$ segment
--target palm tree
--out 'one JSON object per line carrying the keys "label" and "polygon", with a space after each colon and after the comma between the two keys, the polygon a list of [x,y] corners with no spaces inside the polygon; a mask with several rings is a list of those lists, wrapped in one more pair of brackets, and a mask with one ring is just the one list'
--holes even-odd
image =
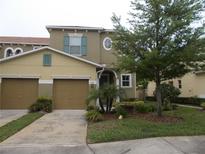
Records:
{"label": "palm tree", "polygon": [[[112,85],[106,84],[102,86],[98,89],[95,89],[90,92],[87,99],[89,101],[93,101],[91,100],[97,101],[95,100],[99,99],[99,104],[102,112],[110,112],[113,104],[114,99],[119,96],[121,95],[121,90],[119,89],[114,85]],[[104,105],[106,106],[106,110],[104,109]]]}

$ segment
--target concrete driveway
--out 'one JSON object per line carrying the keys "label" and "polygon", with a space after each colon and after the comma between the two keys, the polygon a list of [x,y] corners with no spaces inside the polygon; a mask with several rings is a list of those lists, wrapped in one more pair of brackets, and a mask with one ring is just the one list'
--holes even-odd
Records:
{"label": "concrete driveway", "polygon": [[24,115],[29,111],[26,110],[0,110],[0,127],[8,123],[9,122],[10,122],[19,118]]}
{"label": "concrete driveway", "polygon": [[53,112],[48,114],[47,114],[36,121],[13,136],[9,138],[0,144],[0,153],[3,154],[17,153],[26,154],[32,154],[36,153],[51,154],[57,153],[61,154],[66,153],[73,153],[73,151],[81,153],[82,152],[86,154],[91,152],[86,145],[86,137],[87,125],[86,121],[84,117],[85,111],[81,110],[57,110]]}

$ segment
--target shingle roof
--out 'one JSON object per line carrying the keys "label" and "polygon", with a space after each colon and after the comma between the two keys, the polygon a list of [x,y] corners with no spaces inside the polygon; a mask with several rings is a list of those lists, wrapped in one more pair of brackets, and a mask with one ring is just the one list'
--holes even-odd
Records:
{"label": "shingle roof", "polygon": [[6,43],[4,44],[8,43],[21,44],[27,44],[42,45],[48,45],[49,43],[49,38],[32,37],[21,37],[5,36],[0,36],[0,43]]}
{"label": "shingle roof", "polygon": [[109,32],[113,32],[113,30],[111,29],[106,29],[102,27],[95,27],[81,26],[65,26],[51,25],[47,25],[46,28],[49,29],[61,29],[76,30],[83,30],[98,31]]}

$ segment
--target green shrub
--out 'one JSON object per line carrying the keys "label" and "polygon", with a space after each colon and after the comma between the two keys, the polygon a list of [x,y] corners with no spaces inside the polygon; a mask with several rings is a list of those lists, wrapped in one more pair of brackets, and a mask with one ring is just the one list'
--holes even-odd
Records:
{"label": "green shrub", "polygon": [[171,108],[172,106],[172,110],[176,110],[177,109],[177,105],[173,104],[172,104]]}
{"label": "green shrub", "polygon": [[103,118],[102,119],[102,114],[97,110],[91,110],[87,112],[86,115],[86,119],[91,122],[97,122],[102,120]]}
{"label": "green shrub", "polygon": [[138,104],[143,105],[144,103],[144,101],[137,101],[135,102],[134,103],[134,104]]}
{"label": "green shrub", "polygon": [[52,112],[53,108],[52,107],[52,100],[44,97],[39,97],[41,98],[38,98],[36,102],[29,107],[29,111],[32,112],[37,112],[41,111],[49,113]]}
{"label": "green shrub", "polygon": [[137,104],[135,106],[135,111],[136,111],[140,113],[144,113],[151,112],[150,110],[152,110],[151,106],[146,105],[141,103]]}
{"label": "green shrub", "polygon": [[89,106],[88,104],[86,110],[88,111],[93,110],[97,110],[97,107],[94,105],[89,104]]}
{"label": "green shrub", "polygon": [[205,102],[201,103],[201,106],[204,111],[205,109]]}
{"label": "green shrub", "polygon": [[155,112],[156,110],[156,106],[153,104],[144,104],[148,109],[147,108],[148,112]]}
{"label": "green shrub", "polygon": [[116,113],[118,116],[123,115],[121,116],[126,117],[128,113],[125,109],[125,107],[124,109],[121,105],[117,105],[115,108]]}

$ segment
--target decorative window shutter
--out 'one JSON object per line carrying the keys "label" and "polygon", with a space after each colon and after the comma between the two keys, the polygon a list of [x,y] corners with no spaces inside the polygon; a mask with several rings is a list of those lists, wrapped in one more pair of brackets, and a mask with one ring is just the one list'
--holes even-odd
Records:
{"label": "decorative window shutter", "polygon": [[43,65],[46,66],[51,66],[51,54],[44,54],[43,57]]}
{"label": "decorative window shutter", "polygon": [[64,52],[69,53],[69,36],[64,36]]}
{"label": "decorative window shutter", "polygon": [[87,37],[86,36],[82,36],[81,41],[81,53],[83,56],[87,55]]}

